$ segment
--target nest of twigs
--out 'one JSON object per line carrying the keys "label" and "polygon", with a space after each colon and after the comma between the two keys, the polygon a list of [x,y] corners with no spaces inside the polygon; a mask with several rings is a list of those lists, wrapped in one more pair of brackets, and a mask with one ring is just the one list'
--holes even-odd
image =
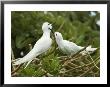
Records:
{"label": "nest of twigs", "polygon": [[[99,49],[97,49],[94,53],[90,54],[88,53],[85,55],[80,54],[80,52],[84,50],[85,49],[87,48],[85,46],[85,48],[76,53],[76,54],[69,56],[63,56],[57,57],[58,61],[59,61],[57,66],[60,65],[60,69],[59,67],[55,67],[51,69],[49,69],[50,70],[54,69],[55,68],[59,68],[54,70],[56,72],[57,70],[57,74],[53,73],[50,72],[52,71],[48,71],[48,69],[44,67],[47,65],[45,64],[43,65],[44,62],[48,64],[47,62],[51,63],[50,66],[51,68],[51,65],[53,62],[51,58],[47,59],[49,60],[45,62],[44,59],[41,58],[40,60],[39,57],[36,61],[36,59],[32,61],[32,64],[34,64],[34,66],[32,66],[28,69],[34,68],[32,67],[35,67],[35,71],[33,72],[36,72],[31,75],[28,75],[34,77],[34,76],[37,77],[35,76],[46,77],[99,77],[100,75],[100,56],[93,56],[97,53],[99,53]],[[12,73],[11,71],[12,76],[23,76],[21,75],[19,74],[21,73],[26,70],[23,68],[23,64],[21,65],[12,67]],[[39,73],[41,75],[38,75],[38,71]]]}

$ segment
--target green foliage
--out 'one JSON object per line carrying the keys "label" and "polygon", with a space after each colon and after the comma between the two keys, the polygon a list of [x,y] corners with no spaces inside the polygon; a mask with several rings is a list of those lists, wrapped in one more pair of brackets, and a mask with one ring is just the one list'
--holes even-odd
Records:
{"label": "green foliage", "polygon": [[[22,50],[25,56],[29,51],[29,48],[31,48],[27,45],[31,44],[32,46],[33,47],[35,43],[42,35],[42,28],[41,30],[42,24],[46,21],[52,23],[53,29],[55,31],[61,32],[64,38],[77,44],[83,46],[87,46],[85,45],[90,44],[94,47],[100,47],[100,27],[101,26],[97,25],[97,21],[100,20],[100,13],[98,12],[93,12],[96,14],[92,16],[90,11],[78,11],[74,12],[64,11],[51,11],[47,12],[39,11],[12,11],[11,14],[11,40],[12,44],[11,44],[15,57],[16,58],[23,57],[20,54]],[[73,63],[75,64],[70,66],[69,67],[68,62],[66,66],[65,65],[66,61],[62,63],[61,61],[63,61],[66,59],[64,58],[59,59],[58,57],[65,56],[57,49],[55,50],[55,43],[53,43],[52,48],[47,52],[44,54],[39,56],[39,61],[36,63],[33,62],[25,69],[24,70],[22,66],[18,71],[16,76],[37,76],[79,76],[91,67],[95,65],[93,64],[90,66],[85,67],[81,69],[78,68],[71,72],[69,72],[65,74],[59,73],[61,72],[65,72],[65,70],[67,71],[72,68],[79,67],[77,66],[82,66],[91,62],[92,62],[88,56],[88,58],[80,56],[78,57],[77,56],[78,60],[72,61],[70,61],[72,65]],[[94,68],[93,71],[90,72],[86,74],[83,75],[85,76],[100,76],[100,71],[97,70],[97,68]],[[91,55],[94,61],[100,54],[99,55],[100,52],[98,50],[97,52]],[[48,53],[54,50],[51,54]],[[51,36],[54,41],[52,33]],[[51,75],[47,75],[48,72]],[[99,64],[96,66],[100,67]],[[80,57],[83,59],[78,58]]]}
{"label": "green foliage", "polygon": [[44,58],[42,62],[42,67],[45,69],[43,70],[49,71],[47,72],[53,75],[57,75],[59,71],[60,67],[59,63],[60,63],[58,58],[56,58],[58,57],[53,55],[55,54],[52,54],[48,56],[49,57]]}

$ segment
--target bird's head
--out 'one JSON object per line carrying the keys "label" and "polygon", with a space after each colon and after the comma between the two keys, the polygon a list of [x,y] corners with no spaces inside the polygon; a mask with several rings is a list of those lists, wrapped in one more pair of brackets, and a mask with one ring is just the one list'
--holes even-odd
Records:
{"label": "bird's head", "polygon": [[49,22],[44,22],[42,26],[42,28],[43,32],[47,32],[45,31],[50,32],[52,29],[52,24],[48,23]]}
{"label": "bird's head", "polygon": [[56,32],[54,33],[56,40],[63,40],[62,34],[58,32]]}

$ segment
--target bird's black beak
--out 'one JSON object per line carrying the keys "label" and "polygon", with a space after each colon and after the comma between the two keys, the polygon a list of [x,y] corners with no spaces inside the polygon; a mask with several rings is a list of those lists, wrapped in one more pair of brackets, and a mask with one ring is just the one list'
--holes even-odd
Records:
{"label": "bird's black beak", "polygon": [[51,29],[50,29],[53,34],[54,34],[53,30]]}
{"label": "bird's black beak", "polygon": [[51,31],[54,35],[54,31],[52,30]]}

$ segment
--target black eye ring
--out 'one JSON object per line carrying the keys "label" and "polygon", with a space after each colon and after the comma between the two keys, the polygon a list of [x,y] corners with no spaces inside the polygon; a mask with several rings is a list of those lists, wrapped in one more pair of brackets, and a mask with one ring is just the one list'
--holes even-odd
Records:
{"label": "black eye ring", "polygon": [[52,30],[50,28],[47,29]]}

